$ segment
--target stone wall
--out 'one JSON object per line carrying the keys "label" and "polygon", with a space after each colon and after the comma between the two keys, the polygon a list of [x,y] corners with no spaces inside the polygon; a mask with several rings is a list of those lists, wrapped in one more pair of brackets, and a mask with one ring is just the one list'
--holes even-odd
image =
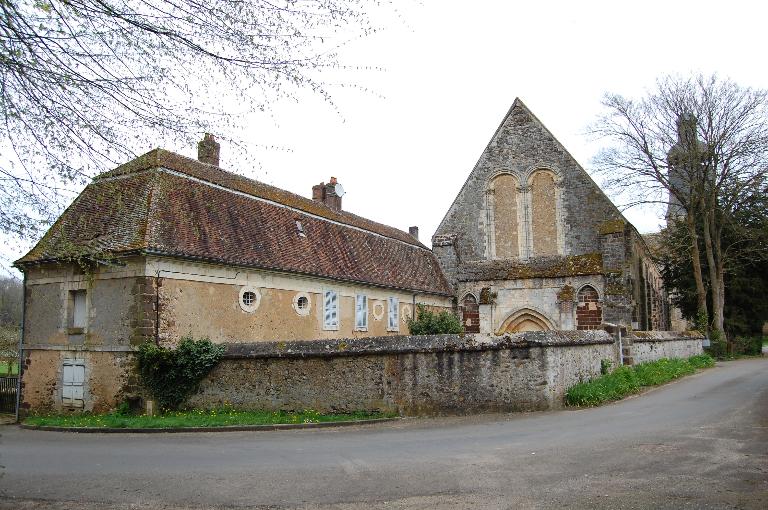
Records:
{"label": "stone wall", "polygon": [[[103,413],[113,409],[136,389],[137,381],[133,369],[133,356],[131,352],[86,350],[79,350],[75,348],[61,348],[57,349],[35,349],[22,352],[23,373],[21,385],[22,395],[20,403],[22,413],[63,412],[90,412]],[[62,371],[65,360],[82,360],[85,367],[85,380],[83,384],[83,405],[71,406],[62,406]]]}
{"label": "stone wall", "polygon": [[[612,336],[603,331],[550,331],[521,333],[497,337],[480,334],[470,335],[394,336],[333,340],[239,343],[228,343],[226,357],[202,383],[200,391],[188,401],[192,407],[209,408],[230,404],[236,407],[269,410],[315,409],[323,412],[338,411],[376,410],[411,415],[542,410],[561,407],[566,390],[575,383],[599,376],[601,360],[609,359],[618,365],[618,348]],[[89,348],[70,346],[42,346],[23,352],[22,398],[23,412],[104,412],[114,408],[124,400],[140,394],[130,346],[93,346]],[[664,332],[638,332],[626,339],[636,363],[667,357],[687,357],[701,353],[701,337]],[[62,368],[65,360],[82,360],[86,368],[82,407],[62,406]]]}
{"label": "stone wall", "polygon": [[632,355],[635,364],[657,360],[663,358],[686,358],[703,353],[702,342],[704,338],[697,334],[662,331],[642,332],[633,332],[632,345]]}
{"label": "stone wall", "polygon": [[483,335],[441,335],[418,337],[407,336],[310,342],[264,342],[256,344],[230,344],[225,358],[202,384],[200,392],[189,401],[192,406],[214,407],[230,403],[236,407],[275,410],[315,409],[322,412],[364,410],[396,412],[405,415],[442,414],[501,411],[541,410],[561,407],[566,388],[578,381],[599,375],[601,358],[617,359],[617,352],[611,337],[604,332],[536,332],[494,337]]}
{"label": "stone wall", "polygon": [[603,291],[603,276],[598,275],[583,275],[548,277],[520,278],[503,280],[479,279],[468,281],[459,281],[457,285],[457,294],[461,302],[468,293],[479,297],[482,289],[487,287],[495,296],[492,304],[480,306],[480,332],[492,332],[497,335],[506,332],[511,320],[523,313],[535,313],[546,319],[548,329],[567,330],[576,329],[577,291],[587,286],[594,288],[601,298]]}
{"label": "stone wall", "polygon": [[[522,206],[510,211],[518,216],[517,227],[523,235],[519,251],[524,259],[540,254],[578,255],[600,251],[599,225],[608,220],[621,220],[621,214],[578,163],[518,98],[514,103],[493,135],[446,214],[433,238],[433,249],[450,281],[454,284],[452,263],[494,258],[491,247],[494,229],[490,222],[494,208],[490,206],[501,198],[495,188],[492,195],[488,195],[493,179],[502,173],[514,176],[519,186],[514,192],[520,195],[518,202]],[[530,186],[544,177],[541,171],[551,174],[556,182],[541,186]]]}

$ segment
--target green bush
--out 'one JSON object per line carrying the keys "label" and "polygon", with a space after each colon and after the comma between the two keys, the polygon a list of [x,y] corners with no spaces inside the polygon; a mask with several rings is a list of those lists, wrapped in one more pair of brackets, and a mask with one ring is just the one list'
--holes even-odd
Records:
{"label": "green bush", "polygon": [[168,349],[149,342],[141,345],[137,353],[138,369],[142,384],[148,389],[162,409],[176,409],[198,388],[201,381],[215,366],[224,354],[224,346],[214,344],[208,339],[195,340],[189,337],[184,337],[175,349]]}
{"label": "green bush", "polygon": [[408,319],[408,325],[411,335],[453,334],[459,334],[464,332],[463,327],[459,318],[453,313],[446,311],[435,313],[426,309],[424,305],[418,304],[417,309],[416,318]]}
{"label": "green bush", "polygon": [[698,369],[714,366],[714,359],[705,353],[685,359],[662,359],[657,361],[640,364],[633,367],[627,366],[617,367],[613,372],[603,375],[587,382],[581,382],[568,389],[566,393],[566,404],[573,406],[592,406],[619,399],[631,394],[636,393],[643,387],[663,384],[673,379],[693,373]]}
{"label": "green bush", "polygon": [[732,350],[733,354],[754,355],[760,355],[762,351],[763,337],[736,337],[733,342],[733,348]]}

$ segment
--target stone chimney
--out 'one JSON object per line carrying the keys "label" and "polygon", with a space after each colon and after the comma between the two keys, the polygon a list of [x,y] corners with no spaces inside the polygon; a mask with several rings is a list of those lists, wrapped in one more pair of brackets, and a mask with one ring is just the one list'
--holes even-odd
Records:
{"label": "stone chimney", "polygon": [[204,163],[210,164],[218,167],[220,162],[220,144],[216,141],[214,136],[209,133],[204,133],[204,139],[198,142],[198,160]]}
{"label": "stone chimney", "polygon": [[329,182],[327,184],[323,182],[317,185],[314,185],[312,189],[312,196],[313,200],[324,204],[335,211],[342,211],[342,197],[337,194],[336,187],[338,183],[336,177],[331,177]]}
{"label": "stone chimney", "polygon": [[412,226],[410,227],[409,228],[409,234],[417,240],[419,240],[419,227],[417,226]]}

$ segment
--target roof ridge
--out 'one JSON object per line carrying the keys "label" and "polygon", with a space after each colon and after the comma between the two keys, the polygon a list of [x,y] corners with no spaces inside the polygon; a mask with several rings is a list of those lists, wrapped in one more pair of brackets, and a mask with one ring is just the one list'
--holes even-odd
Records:
{"label": "roof ridge", "polygon": [[[112,170],[100,174],[94,177],[94,181],[112,179],[155,168],[165,168],[233,191],[247,194],[257,198],[282,205],[329,220],[355,227],[427,250],[429,248],[406,232],[395,227],[363,217],[348,211],[336,211],[324,204],[293,192],[195,159],[160,148],[156,148]],[[255,188],[262,188],[261,193]]]}
{"label": "roof ridge", "polygon": [[484,156],[494,141],[514,109],[518,103],[527,110],[527,108],[522,102],[519,97],[516,97],[494,132],[480,154],[475,164],[472,169],[468,174],[464,182],[451,203],[433,235],[438,235],[449,216],[454,206],[464,190],[467,186],[473,174],[480,164]]}

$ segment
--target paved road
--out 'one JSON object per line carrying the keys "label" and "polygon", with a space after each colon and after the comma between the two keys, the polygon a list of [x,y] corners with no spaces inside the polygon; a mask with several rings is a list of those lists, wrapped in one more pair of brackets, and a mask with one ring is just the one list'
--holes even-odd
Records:
{"label": "paved road", "polygon": [[0,462],[6,469],[0,481],[0,508],[30,509],[203,508],[305,508],[309,509],[516,508],[768,508],[768,359],[752,359],[726,363],[637,397],[597,409],[538,413],[404,421],[376,426],[298,431],[183,434],[81,434],[27,431],[11,426],[1,427]]}

